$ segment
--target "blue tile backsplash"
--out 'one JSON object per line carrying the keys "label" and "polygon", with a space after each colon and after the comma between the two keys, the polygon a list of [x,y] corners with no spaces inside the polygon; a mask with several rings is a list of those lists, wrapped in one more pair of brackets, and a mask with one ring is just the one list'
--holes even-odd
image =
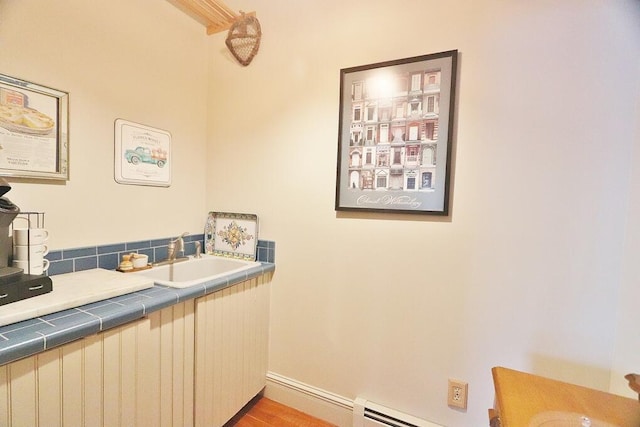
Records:
{"label": "blue tile backsplash", "polygon": [[[51,251],[46,257],[50,262],[48,274],[53,275],[85,270],[95,268],[101,268],[115,271],[124,255],[134,252],[148,255],[150,262],[160,261],[167,258],[167,247],[171,239],[165,239],[147,240],[105,245]],[[257,261],[275,263],[275,241],[257,240]],[[199,241],[203,244],[204,234],[184,236],[185,246],[185,255],[195,255],[195,242]]]}
{"label": "blue tile backsplash", "polygon": [[275,263],[275,242],[273,241],[262,240],[258,240],[257,245],[257,253],[256,255],[257,261]]}

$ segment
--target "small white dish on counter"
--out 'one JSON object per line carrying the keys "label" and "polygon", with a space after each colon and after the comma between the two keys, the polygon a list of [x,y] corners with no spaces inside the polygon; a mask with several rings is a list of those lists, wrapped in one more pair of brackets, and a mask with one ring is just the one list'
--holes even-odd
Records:
{"label": "small white dish on counter", "polygon": [[132,264],[134,269],[146,267],[148,263],[148,256],[144,254],[134,254],[131,259]]}

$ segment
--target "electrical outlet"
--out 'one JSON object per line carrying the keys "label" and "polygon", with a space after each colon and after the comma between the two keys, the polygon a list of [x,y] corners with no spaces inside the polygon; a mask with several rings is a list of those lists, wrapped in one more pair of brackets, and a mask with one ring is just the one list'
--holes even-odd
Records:
{"label": "electrical outlet", "polygon": [[463,409],[467,409],[467,400],[468,384],[457,380],[448,379],[448,405],[452,407]]}

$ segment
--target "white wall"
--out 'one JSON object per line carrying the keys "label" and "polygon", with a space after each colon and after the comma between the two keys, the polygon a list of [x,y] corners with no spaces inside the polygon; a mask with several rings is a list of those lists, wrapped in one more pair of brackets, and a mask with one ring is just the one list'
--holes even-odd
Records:
{"label": "white wall", "polygon": [[[630,181],[630,206],[628,210],[627,225],[625,232],[626,242],[623,263],[618,320],[616,331],[616,344],[614,348],[614,355],[611,378],[611,391],[631,397],[636,396],[630,390],[627,382],[624,378],[625,373],[640,373],[640,340],[638,340],[638,320],[639,316],[638,303],[640,299],[640,286],[638,286],[638,278],[640,274],[640,220],[640,167],[636,166],[640,163],[640,120],[635,120],[635,133],[632,140],[634,145],[632,158],[634,165]],[[640,117],[640,100],[636,100],[634,117]],[[640,68],[636,61],[635,73],[637,74]],[[638,49],[636,49],[635,57],[639,59]]]}
{"label": "white wall", "polygon": [[[70,92],[70,181],[60,184],[12,180],[12,189],[7,197],[25,211],[45,211],[47,225],[51,232],[50,247],[57,249],[172,236],[185,231],[202,233],[206,210],[203,198],[205,190],[206,114],[206,36],[202,27],[169,3],[152,0],[117,0],[105,2],[77,0],[52,1],[36,0],[0,0],[0,73]],[[114,121],[117,117],[171,131],[173,147],[172,186],[167,188],[121,185],[114,182]]]}
{"label": "white wall", "polygon": [[[277,240],[277,268],[273,285],[270,371],[351,398],[358,396],[449,426],[486,426],[486,409],[494,403],[490,367],[502,365],[602,389],[609,389],[624,252],[637,246],[637,221],[628,213],[629,195],[639,178],[629,181],[637,141],[640,43],[638,1],[579,0],[526,2],[497,0],[442,2],[418,0],[290,1],[228,1],[233,10],[257,11],[264,32],[260,52],[248,68],[239,67],[225,50],[223,34],[209,38],[210,111],[207,206],[213,209],[258,213],[262,237]],[[339,68],[449,50],[460,50],[459,87],[455,141],[455,171],[451,218],[398,215],[337,214],[333,209],[336,164]],[[469,408],[465,413],[446,407],[447,377],[469,381]],[[627,339],[639,317],[623,304],[631,319],[624,325]],[[632,293],[635,268],[625,275],[624,296]],[[624,244],[627,217],[636,238]],[[636,255],[625,258],[632,265]]]}
{"label": "white wall", "polygon": [[[637,220],[639,175],[633,164],[640,160],[638,111],[640,39],[638,2],[582,0],[524,2],[497,0],[442,2],[419,0],[285,1],[227,0],[233,10],[257,10],[264,34],[260,52],[248,68],[237,66],[225,49],[224,34],[206,37],[202,27],[167,2],[151,0],[84,1],[0,0],[0,72],[71,92],[71,180],[61,184],[14,180],[9,198],[25,210],[45,210],[55,249],[200,232],[207,210],[245,211],[260,214],[262,238],[277,240],[277,266],[273,289],[270,370],[349,398],[360,396],[448,426],[486,425],[486,409],[493,403],[490,367],[504,365],[599,388],[628,393],[618,377],[637,365],[637,254],[640,226]],[[333,210],[336,162],[339,68],[453,49],[461,51],[451,218],[445,219],[419,216],[338,214]],[[169,188],[123,186],[113,181],[113,121],[119,117],[166,129],[173,134],[173,185]],[[461,413],[446,407],[446,379],[452,376],[470,383],[469,410]]]}

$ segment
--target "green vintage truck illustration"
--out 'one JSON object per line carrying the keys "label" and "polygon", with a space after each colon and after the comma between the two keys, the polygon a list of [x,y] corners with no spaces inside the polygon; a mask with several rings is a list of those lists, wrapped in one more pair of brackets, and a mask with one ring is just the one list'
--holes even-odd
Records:
{"label": "green vintage truck illustration", "polygon": [[166,164],[167,159],[167,155],[166,151],[159,149],[151,149],[144,147],[139,146],[134,149],[130,149],[126,150],[124,155],[127,161],[133,165],[137,165],[141,162],[155,164],[161,168]]}

